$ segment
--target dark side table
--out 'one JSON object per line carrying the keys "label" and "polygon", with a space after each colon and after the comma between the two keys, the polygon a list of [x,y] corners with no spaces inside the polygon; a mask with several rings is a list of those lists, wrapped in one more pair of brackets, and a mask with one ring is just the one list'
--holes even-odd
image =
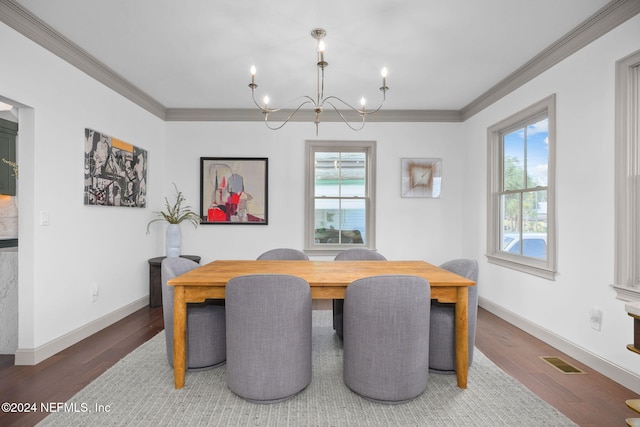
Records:
{"label": "dark side table", "polygon": [[[163,256],[149,259],[149,307],[157,307],[162,306],[162,295],[161,272],[161,261],[167,257]],[[201,256],[186,255],[182,255],[179,257],[189,259],[200,264]]]}

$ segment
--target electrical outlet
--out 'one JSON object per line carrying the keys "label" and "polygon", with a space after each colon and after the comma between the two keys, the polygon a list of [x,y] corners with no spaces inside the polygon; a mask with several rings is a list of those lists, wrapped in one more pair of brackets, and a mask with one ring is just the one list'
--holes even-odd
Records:
{"label": "electrical outlet", "polygon": [[41,210],[40,213],[40,225],[43,226],[49,226],[49,211],[47,210]]}
{"label": "electrical outlet", "polygon": [[99,292],[99,288],[98,284],[94,283],[92,283],[91,286],[91,302],[96,302],[98,298]]}
{"label": "electrical outlet", "polygon": [[601,331],[602,321],[602,310],[596,307],[595,307],[591,309],[590,314],[591,328],[597,331]]}

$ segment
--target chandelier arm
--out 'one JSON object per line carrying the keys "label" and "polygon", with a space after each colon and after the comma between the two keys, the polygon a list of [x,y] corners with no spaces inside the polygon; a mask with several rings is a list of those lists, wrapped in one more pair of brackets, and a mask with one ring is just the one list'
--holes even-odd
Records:
{"label": "chandelier arm", "polygon": [[321,106],[326,102],[330,104],[335,109],[337,108],[328,101],[333,99],[338,101],[353,111],[361,115],[366,116],[373,114],[379,111],[382,107],[386,99],[385,95],[382,100],[376,109],[370,110],[368,111],[364,109],[359,109],[351,105],[338,97],[334,96],[328,96],[322,100]]}
{"label": "chandelier arm", "polygon": [[267,127],[272,130],[278,130],[288,123],[299,110],[305,105],[311,103],[315,105],[315,102],[311,98],[307,96],[301,97],[309,99],[300,104],[296,109],[291,112],[288,116],[280,125],[276,126],[272,126],[269,124],[268,117],[269,113],[281,111],[284,108],[269,110],[265,111],[265,110],[261,108],[265,116],[264,122]]}
{"label": "chandelier arm", "polygon": [[339,116],[346,125],[350,128],[355,131],[359,131],[363,129],[365,125],[365,114],[360,114],[362,118],[361,125],[357,127],[352,126],[350,122],[345,118],[343,114],[329,99],[336,99],[342,102],[353,110],[358,111],[358,110],[352,107],[348,104],[336,97],[329,97],[323,100],[325,102],[331,106]]}
{"label": "chandelier arm", "polygon": [[262,112],[266,114],[278,112],[284,109],[288,106],[292,104],[296,101],[302,99],[307,99],[303,103],[298,106],[295,111],[297,112],[302,106],[310,103],[315,106],[316,102],[310,97],[306,95],[301,96],[294,99],[290,101],[282,107],[278,108],[270,109],[263,106],[259,104],[255,98],[255,91],[252,91],[252,98],[254,103],[258,108]]}

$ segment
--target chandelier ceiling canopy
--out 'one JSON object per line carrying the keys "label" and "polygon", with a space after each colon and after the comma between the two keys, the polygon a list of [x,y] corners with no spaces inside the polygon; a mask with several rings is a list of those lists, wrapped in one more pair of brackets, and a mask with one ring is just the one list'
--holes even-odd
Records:
{"label": "chandelier ceiling canopy", "polygon": [[[317,40],[317,88],[315,97],[304,95],[290,101],[287,105],[295,105],[299,102],[295,107],[285,110],[286,106],[279,108],[270,108],[269,103],[269,98],[266,94],[260,104],[256,99],[256,90],[258,86],[256,82],[256,66],[251,66],[251,82],[249,86],[251,90],[253,102],[264,115],[265,124],[269,129],[276,130],[280,129],[294,117],[304,106],[310,106],[313,113],[317,136],[321,117],[325,107],[333,109],[344,123],[353,130],[358,131],[365,127],[366,117],[379,111],[386,99],[386,93],[389,89],[386,84],[387,69],[383,68],[381,72],[382,78],[382,85],[379,89],[382,93],[382,99],[377,107],[372,109],[366,109],[366,100],[363,96],[360,101],[360,106],[356,107],[336,96],[325,96],[324,90],[325,70],[329,65],[325,58],[325,47],[324,38],[327,32],[321,28],[311,30],[311,36]],[[269,120],[269,114],[281,111],[288,112],[287,116],[280,124],[272,125]],[[359,124],[355,125],[351,124],[347,116],[349,112],[359,115]]]}

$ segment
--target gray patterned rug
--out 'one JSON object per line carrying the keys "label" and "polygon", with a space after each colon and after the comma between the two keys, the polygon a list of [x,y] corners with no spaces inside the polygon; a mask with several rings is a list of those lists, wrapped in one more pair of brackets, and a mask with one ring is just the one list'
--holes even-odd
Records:
{"label": "gray patterned rug", "polygon": [[186,373],[186,387],[176,391],[173,386],[173,372],[166,360],[164,332],[159,334],[127,356],[74,396],[60,412],[50,414],[39,426],[129,426],[323,426],[488,426],[576,426],[569,419],[547,404],[495,365],[476,349],[473,364],[469,371],[467,390],[458,389],[454,375],[430,375],[427,391],[411,402],[399,405],[380,405],[363,399],[349,390],[342,381],[342,344],[331,328],[331,311],[313,311],[313,380],[307,388],[291,400],[272,405],[261,405],[249,403],[236,396],[226,387],[224,366],[206,371]]}

